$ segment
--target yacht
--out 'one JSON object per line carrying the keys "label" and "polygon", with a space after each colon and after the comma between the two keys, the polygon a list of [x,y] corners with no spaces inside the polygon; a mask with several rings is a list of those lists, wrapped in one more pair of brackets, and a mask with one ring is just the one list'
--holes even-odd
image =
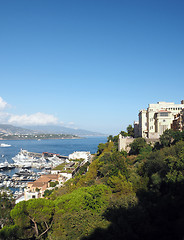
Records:
{"label": "yacht", "polygon": [[0,170],[2,170],[8,168],[9,163],[8,163],[6,159],[4,163],[0,163]]}
{"label": "yacht", "polygon": [[27,150],[20,149],[22,150],[14,157],[11,159],[14,161],[15,165],[29,167],[27,166],[31,167],[33,163],[37,161],[37,159],[32,157],[33,156],[29,156],[29,154]]}
{"label": "yacht", "polygon": [[10,144],[2,143],[1,142],[0,147],[10,147],[11,145]]}

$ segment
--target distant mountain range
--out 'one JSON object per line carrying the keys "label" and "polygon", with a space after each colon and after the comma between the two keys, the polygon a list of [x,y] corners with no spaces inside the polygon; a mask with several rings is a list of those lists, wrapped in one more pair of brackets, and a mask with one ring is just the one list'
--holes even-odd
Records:
{"label": "distant mountain range", "polygon": [[8,124],[0,124],[0,133],[2,134],[6,134],[10,135],[15,134],[32,134],[36,133],[35,131],[28,129],[20,127],[13,126]]}
{"label": "distant mountain range", "polygon": [[80,136],[104,136],[107,134],[97,133],[99,132],[94,132],[82,129],[76,129],[68,128],[61,126],[54,125],[48,126],[25,126],[24,128],[11,125],[7,124],[0,124],[0,133],[9,134],[27,134],[42,133],[49,134],[70,134]]}
{"label": "distant mountain range", "polygon": [[82,129],[77,129],[69,128],[61,126],[53,125],[49,125],[51,126],[26,126],[26,128],[32,130],[32,131],[36,131],[40,133],[45,133],[62,134],[69,134],[81,136],[104,136],[107,134],[103,134],[98,132],[94,132]]}

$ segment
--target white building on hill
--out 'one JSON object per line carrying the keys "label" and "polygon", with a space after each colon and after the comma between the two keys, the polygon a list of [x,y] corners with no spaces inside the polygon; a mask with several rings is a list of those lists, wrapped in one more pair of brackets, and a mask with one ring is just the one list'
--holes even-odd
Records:
{"label": "white building on hill", "polygon": [[81,151],[77,151],[69,155],[69,159],[84,159],[85,162],[89,161],[89,163],[91,159],[91,155],[90,152]]}
{"label": "white building on hill", "polygon": [[138,126],[136,122],[136,130],[138,127],[138,131],[136,133],[135,137],[140,137],[154,139],[159,138],[159,136],[163,134],[163,133],[166,129],[170,129],[173,122],[174,118],[175,115],[180,113],[184,107],[184,99],[183,101],[182,99],[181,104],[176,104],[172,102],[159,102],[156,104],[149,104],[147,110],[140,110],[139,115],[139,121]]}

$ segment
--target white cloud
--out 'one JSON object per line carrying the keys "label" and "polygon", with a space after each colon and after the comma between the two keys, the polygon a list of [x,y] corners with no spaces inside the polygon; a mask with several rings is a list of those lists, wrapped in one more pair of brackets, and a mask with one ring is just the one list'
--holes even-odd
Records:
{"label": "white cloud", "polygon": [[76,123],[73,122],[69,122],[68,125],[74,125]]}
{"label": "white cloud", "polygon": [[7,121],[11,124],[22,125],[45,125],[54,124],[58,124],[58,119],[54,116],[52,115],[39,112],[34,114],[28,115],[27,114],[21,115],[14,115],[10,116],[9,120]]}
{"label": "white cloud", "polygon": [[8,108],[8,103],[4,101],[2,97],[0,97],[0,110],[4,110],[7,106]]}
{"label": "white cloud", "polygon": [[67,127],[75,127],[75,125],[73,121],[66,123],[63,122],[53,115],[39,112],[29,115],[28,114],[18,115],[9,113],[5,111],[4,110],[9,107],[11,107],[12,106],[5,101],[4,101],[2,97],[0,95],[0,123],[5,124],[9,124],[21,126],[38,125],[59,125]]}
{"label": "white cloud", "polygon": [[10,114],[5,112],[0,112],[0,123],[5,124],[7,123],[9,118],[10,118]]}

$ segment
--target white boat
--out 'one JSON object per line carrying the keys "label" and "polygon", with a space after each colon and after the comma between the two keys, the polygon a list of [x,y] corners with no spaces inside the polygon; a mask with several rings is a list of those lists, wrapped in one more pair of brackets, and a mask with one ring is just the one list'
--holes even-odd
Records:
{"label": "white boat", "polygon": [[11,145],[10,144],[2,143],[1,142],[0,147],[10,147]]}
{"label": "white boat", "polygon": [[0,163],[0,169],[2,170],[9,167],[7,166],[9,165],[6,159],[4,163]]}
{"label": "white boat", "polygon": [[27,167],[25,166],[29,167],[27,166],[31,167],[33,164],[33,163],[38,161],[37,159],[31,156],[29,156],[29,154],[27,150],[20,149],[22,150],[14,157],[11,159],[14,161],[15,165],[22,167],[21,166]]}

